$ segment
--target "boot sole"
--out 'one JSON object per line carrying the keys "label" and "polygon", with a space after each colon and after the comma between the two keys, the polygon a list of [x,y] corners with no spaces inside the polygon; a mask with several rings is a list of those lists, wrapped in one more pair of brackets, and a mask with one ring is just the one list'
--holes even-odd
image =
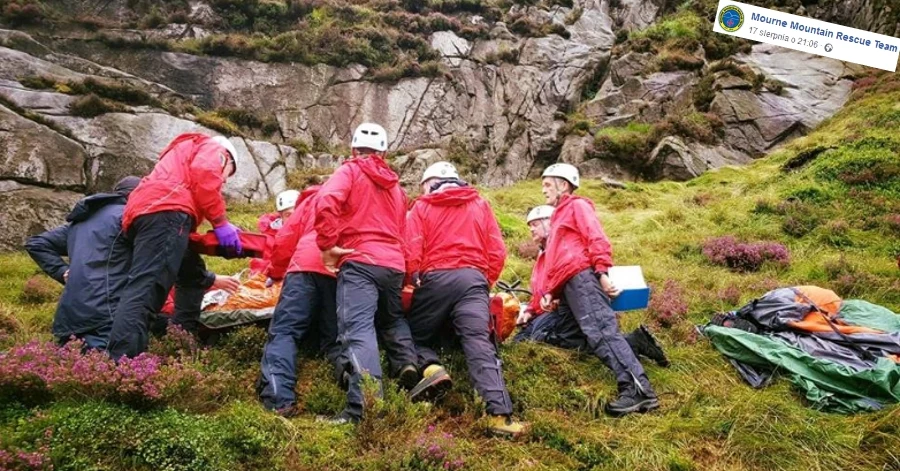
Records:
{"label": "boot sole", "polygon": [[408,369],[401,372],[397,380],[398,384],[404,389],[408,391],[412,389],[416,386],[419,381],[419,376],[418,372],[414,369]]}
{"label": "boot sole", "polygon": [[452,381],[448,373],[441,373],[433,376],[422,381],[410,390],[409,395],[410,400],[417,401],[433,401],[442,397],[449,391],[452,386]]}
{"label": "boot sole", "polygon": [[605,412],[609,415],[615,417],[620,417],[634,412],[645,413],[660,407],[659,402],[657,398],[653,398],[651,399],[646,399],[629,407],[621,409],[612,409],[608,404],[605,408]]}
{"label": "boot sole", "polygon": [[666,368],[670,366],[670,362],[661,346],[656,339],[652,334],[645,326],[641,325],[640,328],[653,348],[657,350],[659,354],[657,358],[651,358],[657,365],[661,367]]}

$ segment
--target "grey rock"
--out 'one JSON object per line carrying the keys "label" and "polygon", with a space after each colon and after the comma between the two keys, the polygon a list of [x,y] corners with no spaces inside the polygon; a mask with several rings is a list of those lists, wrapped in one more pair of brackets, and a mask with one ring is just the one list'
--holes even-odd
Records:
{"label": "grey rock", "polygon": [[38,185],[82,189],[85,184],[84,167],[87,156],[84,149],[78,144],[44,125],[36,123],[21,116],[4,106],[0,106],[0,180],[13,180]]}
{"label": "grey rock", "polygon": [[76,192],[37,187],[0,179],[0,210],[0,251],[21,251],[27,238],[58,226],[65,222],[65,217],[77,201],[85,195]]}

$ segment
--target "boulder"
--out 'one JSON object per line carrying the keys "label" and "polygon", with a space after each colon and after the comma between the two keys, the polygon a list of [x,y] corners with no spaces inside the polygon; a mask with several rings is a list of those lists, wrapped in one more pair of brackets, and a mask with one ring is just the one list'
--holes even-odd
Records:
{"label": "boulder", "polygon": [[76,142],[43,125],[25,118],[0,104],[0,180],[13,180],[43,186],[49,186],[73,189],[83,189],[85,185],[84,169],[87,155],[84,149]]}
{"label": "boulder", "polygon": [[27,237],[43,232],[65,223],[65,217],[77,201],[85,195],[69,191],[37,187],[10,181],[0,180],[0,212],[0,251],[7,251],[22,250]]}
{"label": "boulder", "polygon": [[728,165],[745,164],[750,160],[746,155],[734,152],[722,146],[713,147],[697,143],[687,144],[679,137],[670,136],[662,139],[653,150],[649,158],[648,167],[653,177],[660,179],[683,181],[689,180],[698,176],[711,169],[722,167]]}

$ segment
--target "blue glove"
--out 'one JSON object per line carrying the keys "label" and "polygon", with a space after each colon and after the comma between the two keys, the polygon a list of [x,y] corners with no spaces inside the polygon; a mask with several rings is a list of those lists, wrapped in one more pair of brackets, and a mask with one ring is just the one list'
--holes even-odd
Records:
{"label": "blue glove", "polygon": [[228,256],[239,256],[242,252],[242,247],[239,235],[239,229],[230,222],[228,222],[218,227],[214,228],[214,232],[218,240],[219,246],[223,248]]}

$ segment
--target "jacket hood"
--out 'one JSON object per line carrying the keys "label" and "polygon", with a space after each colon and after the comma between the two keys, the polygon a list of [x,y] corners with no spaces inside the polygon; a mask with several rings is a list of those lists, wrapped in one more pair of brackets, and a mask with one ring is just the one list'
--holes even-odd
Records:
{"label": "jacket hood", "polygon": [[595,207],[591,200],[580,196],[574,195],[568,194],[570,195],[562,195],[554,211],[554,217],[562,209],[572,204],[577,200],[583,200],[589,203],[592,209]]}
{"label": "jacket hood", "polygon": [[116,204],[125,205],[127,201],[127,195],[116,193],[99,193],[83,199],[78,202],[67,216],[66,221],[72,223],[80,222],[86,220],[92,215],[101,209],[107,206]]}
{"label": "jacket hood", "polygon": [[476,189],[472,187],[464,186],[466,187],[458,187],[448,188],[442,191],[431,193],[421,197],[422,203],[431,204],[438,206],[460,206],[477,199],[479,195]]}
{"label": "jacket hood", "polygon": [[349,160],[348,163],[356,165],[377,185],[382,188],[387,189],[391,188],[397,185],[399,181],[399,177],[397,175],[382,158],[375,156],[366,156]]}

